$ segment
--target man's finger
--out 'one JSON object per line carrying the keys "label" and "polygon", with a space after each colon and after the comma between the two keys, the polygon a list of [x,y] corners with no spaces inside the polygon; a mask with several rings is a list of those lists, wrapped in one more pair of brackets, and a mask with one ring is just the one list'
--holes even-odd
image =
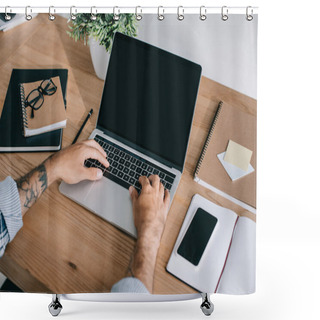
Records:
{"label": "man's finger", "polygon": [[164,188],[163,184],[159,182],[159,190],[160,194],[164,195]]}
{"label": "man's finger", "polygon": [[104,166],[107,168],[108,166],[109,168],[109,163],[102,153],[98,150],[97,149],[92,147],[88,147],[86,151],[86,159],[90,159],[89,158],[97,160]]}
{"label": "man's finger", "polygon": [[83,172],[81,179],[81,180],[85,180],[85,179],[93,181],[98,180],[102,178],[103,174],[102,170],[98,168],[86,168],[84,167],[82,172]]}
{"label": "man's finger", "polygon": [[139,181],[142,187],[143,188],[147,186],[150,186],[150,182],[148,178],[145,176],[140,176],[139,179]]}
{"label": "man's finger", "polygon": [[135,201],[138,197],[138,193],[136,189],[132,186],[130,186],[129,189],[130,196],[133,203],[135,202]]}
{"label": "man's finger", "polygon": [[170,194],[168,190],[166,189],[164,193],[164,203],[167,209],[168,210],[170,203]]}
{"label": "man's finger", "polygon": [[157,189],[159,188],[160,180],[159,176],[157,175],[153,175],[149,176],[149,179],[153,187],[155,187]]}
{"label": "man's finger", "polygon": [[89,140],[83,141],[84,144],[90,147],[92,147],[98,149],[101,153],[107,157],[107,155],[103,148],[100,146],[101,145],[94,140],[92,139]]}

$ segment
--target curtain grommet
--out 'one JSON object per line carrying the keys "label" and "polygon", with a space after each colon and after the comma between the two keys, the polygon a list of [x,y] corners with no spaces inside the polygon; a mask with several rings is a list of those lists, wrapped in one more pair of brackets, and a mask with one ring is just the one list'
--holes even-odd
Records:
{"label": "curtain grommet", "polygon": [[74,8],[76,13],[77,11],[75,6],[71,6],[70,9],[70,19],[73,21],[77,20],[76,19],[76,15],[73,11]]}
{"label": "curtain grommet", "polygon": [[[113,6],[113,20],[115,21],[119,21],[120,18],[119,13],[120,15],[120,11],[118,7],[119,6],[115,6],[114,8]],[[117,9],[117,13],[116,11]]]}
{"label": "curtain grommet", "polygon": [[200,15],[199,17],[201,21],[205,21],[207,18],[207,14],[206,16],[207,10],[205,6],[201,6],[200,9]]}
{"label": "curtain grommet", "polygon": [[95,12],[94,14],[93,11],[94,8],[97,13],[97,10],[95,8],[96,8],[94,5],[92,8],[91,6],[90,13],[91,16],[90,17],[91,21],[96,21],[97,17]]}
{"label": "curtain grommet", "polygon": [[[253,19],[253,10],[251,6],[248,6],[246,9],[246,20],[248,21],[252,21]],[[251,11],[250,15],[249,13],[249,8]]]}
{"label": "curtain grommet", "polygon": [[54,16],[56,15],[52,14],[52,11],[55,12],[54,6],[50,6],[49,9],[49,17],[48,17],[50,21],[54,21],[56,17]]}
{"label": "curtain grommet", "polygon": [[6,21],[10,21],[12,18],[12,16],[8,14],[8,9],[9,11],[10,6],[6,6],[5,9],[5,17],[4,17]]}
{"label": "curtain grommet", "polygon": [[[158,9],[158,19],[159,21],[163,21],[165,17],[164,16],[164,10],[163,6],[159,6]],[[162,11],[162,13],[160,13],[160,8]]]}
{"label": "curtain grommet", "polygon": [[179,6],[177,10],[177,19],[180,21],[184,20],[184,10],[183,6]]}
{"label": "curtain grommet", "polygon": [[228,16],[228,10],[227,6],[222,6],[221,11],[221,18],[223,21],[227,21],[229,17]]}
{"label": "curtain grommet", "polygon": [[32,20],[32,16],[29,12],[29,9],[31,10],[30,11],[31,13],[32,11],[30,8],[32,7],[29,6],[26,6],[25,11],[25,19],[28,21]]}
{"label": "curtain grommet", "polygon": [[[142,19],[142,10],[141,6],[137,6],[135,9],[135,16],[137,21],[141,21]],[[140,11],[140,13],[138,13],[138,8]]]}

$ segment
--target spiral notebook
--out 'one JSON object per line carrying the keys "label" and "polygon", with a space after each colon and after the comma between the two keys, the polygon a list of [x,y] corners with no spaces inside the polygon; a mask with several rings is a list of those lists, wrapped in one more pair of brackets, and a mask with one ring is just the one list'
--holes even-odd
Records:
{"label": "spiral notebook", "polygon": [[34,117],[31,116],[32,109],[26,106],[26,98],[31,91],[37,89],[41,85],[42,81],[31,82],[27,83],[20,83],[20,95],[22,112],[23,120],[23,133],[25,137],[28,137],[52,131],[66,127],[67,120],[65,107],[61,88],[60,79],[58,75],[57,77],[51,78],[56,87],[56,92],[52,95],[43,95],[43,103],[41,107],[34,112]]}
{"label": "spiral notebook", "polygon": [[4,104],[2,110],[0,121],[0,152],[24,152],[47,151],[56,151],[61,149],[62,137],[62,129],[56,130],[25,138],[22,132],[23,129],[22,124],[23,119],[21,113],[21,107],[20,84],[23,83],[38,81],[59,76],[61,85],[62,93],[64,100],[64,104],[66,107],[66,97],[68,73],[68,69],[13,69],[11,75]]}
{"label": "spiral notebook", "polygon": [[[256,200],[256,117],[224,102],[220,101],[213,119],[210,129],[195,170],[194,180],[217,193],[222,195],[255,214]],[[242,146],[252,151],[252,156],[248,174],[238,179],[232,179],[221,158],[221,156],[226,150],[230,141],[233,141]]]}

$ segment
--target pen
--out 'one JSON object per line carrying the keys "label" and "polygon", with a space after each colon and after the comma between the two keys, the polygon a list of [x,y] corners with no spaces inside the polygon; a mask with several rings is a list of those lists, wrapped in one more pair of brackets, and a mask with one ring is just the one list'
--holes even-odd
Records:
{"label": "pen", "polygon": [[78,132],[72,143],[72,144],[76,143],[76,142],[82,131],[87,122],[91,116],[93,112],[93,109],[91,109],[83,123]]}

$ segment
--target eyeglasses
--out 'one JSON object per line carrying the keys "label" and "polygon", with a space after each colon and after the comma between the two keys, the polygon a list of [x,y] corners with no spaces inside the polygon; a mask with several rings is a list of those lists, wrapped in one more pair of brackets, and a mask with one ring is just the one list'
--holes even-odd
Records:
{"label": "eyeglasses", "polygon": [[52,79],[47,79],[42,81],[39,87],[31,91],[28,95],[26,99],[26,107],[31,107],[32,111],[31,112],[31,118],[34,118],[34,111],[39,110],[43,104],[45,95],[50,96],[56,93],[57,88]]}

